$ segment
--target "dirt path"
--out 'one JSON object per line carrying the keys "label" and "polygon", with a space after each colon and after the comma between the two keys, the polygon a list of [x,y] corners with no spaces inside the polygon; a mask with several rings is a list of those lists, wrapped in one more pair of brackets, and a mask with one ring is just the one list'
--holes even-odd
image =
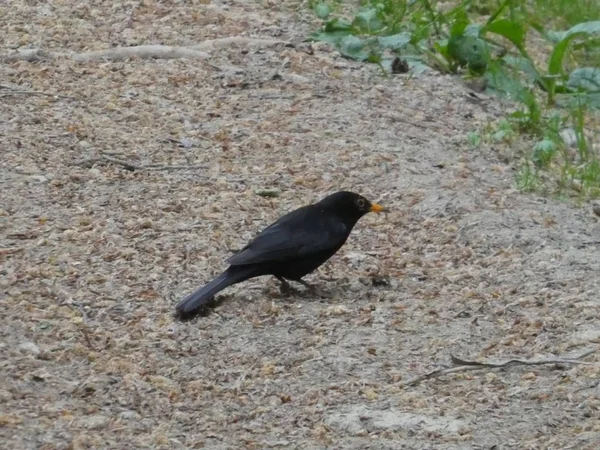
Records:
{"label": "dirt path", "polygon": [[[140,60],[78,64],[65,59],[41,63],[0,64],[0,216],[0,380],[0,447],[10,449],[99,448],[480,449],[593,449],[600,440],[600,352],[584,359],[593,365],[552,365],[457,374],[404,388],[400,383],[449,362],[450,355],[491,360],[579,355],[600,343],[600,224],[588,211],[514,191],[513,169],[498,149],[470,150],[464,136],[501,113],[504,106],[493,99],[474,100],[457,80],[433,73],[410,79],[380,77],[377,69],[340,59],[325,47],[299,43],[310,28],[297,2],[255,2],[145,2],[81,4],[64,0],[37,7],[26,1],[0,5],[6,51],[26,44],[57,51],[80,51],[139,44],[188,45],[216,38],[242,35],[290,41],[298,45],[228,47],[212,51],[210,60]],[[208,317],[182,324],[172,319],[175,302],[222,269],[227,256],[278,215],[339,189],[353,189],[392,208],[392,214],[363,219],[342,251],[310,279],[331,292],[332,299],[280,298],[275,281],[261,278],[227,290],[225,301]],[[152,170],[130,170],[98,158],[102,153]],[[255,195],[257,189],[276,189],[282,195],[271,199]],[[12,86],[32,93],[5,94]]]}

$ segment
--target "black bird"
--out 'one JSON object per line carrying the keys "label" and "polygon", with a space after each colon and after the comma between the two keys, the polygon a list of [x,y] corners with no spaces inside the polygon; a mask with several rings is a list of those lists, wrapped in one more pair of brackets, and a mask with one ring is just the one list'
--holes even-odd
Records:
{"label": "black bird", "polygon": [[282,283],[282,290],[290,290],[287,280],[291,280],[312,288],[301,278],[318,268],[341,248],[357,221],[368,212],[382,212],[386,209],[378,204],[370,202],[359,194],[345,191],[341,191],[330,195],[317,203],[299,208],[283,216],[265,229],[247,245],[228,260],[230,267],[220,275],[203,287],[197,290],[182,300],[176,307],[178,315],[182,318],[188,317],[196,312],[219,292],[227,287],[254,277],[266,275],[275,275]]}

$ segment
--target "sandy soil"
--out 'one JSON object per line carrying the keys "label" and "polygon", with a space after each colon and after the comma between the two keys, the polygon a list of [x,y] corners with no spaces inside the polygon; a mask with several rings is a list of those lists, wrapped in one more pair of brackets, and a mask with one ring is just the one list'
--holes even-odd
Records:
{"label": "sandy soil", "polygon": [[[301,43],[314,24],[298,2],[84,2],[1,2],[2,55],[20,46],[77,52],[140,44],[191,45],[220,37],[245,36],[282,40],[293,44],[228,46],[210,51],[210,59],[142,59],[77,63],[65,58],[42,62],[0,62],[0,356],[0,447],[8,449],[154,448],[264,449],[595,449],[600,441],[600,352],[582,359],[589,364],[557,364],[457,373],[405,387],[406,380],[450,362],[450,355],[489,361],[538,358],[570,358],[599,347],[600,223],[589,210],[515,191],[509,148],[470,149],[464,135],[499,117],[508,106],[488,97],[474,98],[459,80],[431,72],[408,80],[399,76],[383,78],[375,67],[347,62],[325,46]],[[210,315],[182,324],[171,315],[178,300],[225,268],[224,260],[278,215],[340,189],[353,189],[393,209],[389,216],[365,216],[341,252],[308,279],[331,294],[331,299],[280,296],[275,280],[262,278],[231,288]],[[138,166],[134,171],[101,158],[106,155]],[[259,189],[277,190],[278,198],[257,196]]]}

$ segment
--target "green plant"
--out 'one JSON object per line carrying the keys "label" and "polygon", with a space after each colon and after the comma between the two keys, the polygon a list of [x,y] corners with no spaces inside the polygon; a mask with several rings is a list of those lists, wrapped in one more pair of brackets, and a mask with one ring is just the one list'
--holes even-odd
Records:
{"label": "green plant", "polygon": [[471,146],[471,147],[476,148],[480,146],[482,140],[480,135],[479,134],[479,133],[474,132],[471,132],[467,133],[467,138]]}
{"label": "green plant", "polygon": [[[485,78],[488,91],[518,102],[520,106],[488,136],[494,141],[512,141],[519,132],[531,137],[532,143],[525,168],[521,170],[518,184],[528,189],[542,186],[539,171],[559,169],[561,187],[579,183],[585,195],[598,190],[600,179],[597,175],[598,158],[585,129],[600,106],[600,19],[600,2],[589,0],[485,0],[481,2],[462,0],[451,5],[430,0],[362,0],[358,9],[345,16],[333,14],[331,8],[322,7],[323,28],[311,35],[310,39],[328,42],[336,47],[344,57],[378,64],[384,73],[392,70],[392,61],[400,59],[406,63],[412,75],[429,67],[442,72]],[[576,138],[577,164],[559,133],[566,127],[572,129]],[[530,33],[536,33],[552,47],[547,54],[531,47]],[[478,146],[482,139],[478,133],[468,135],[471,146]],[[566,27],[567,31],[554,31]]]}
{"label": "green plant", "polygon": [[539,189],[543,184],[539,176],[537,169],[531,165],[528,161],[524,161],[519,169],[516,174],[516,183],[518,188],[524,191],[534,191]]}

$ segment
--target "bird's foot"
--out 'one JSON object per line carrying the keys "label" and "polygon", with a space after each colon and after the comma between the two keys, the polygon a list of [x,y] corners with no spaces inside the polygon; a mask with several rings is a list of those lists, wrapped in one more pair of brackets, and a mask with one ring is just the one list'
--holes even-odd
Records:
{"label": "bird's foot", "polygon": [[312,285],[307,282],[303,280],[294,280],[306,287],[307,289],[312,295],[317,296],[323,298],[331,298],[331,294],[328,292],[322,290],[313,285]]}
{"label": "bird's foot", "polygon": [[[307,290],[309,294],[322,298],[330,298],[331,294],[320,289],[316,287],[301,279],[297,280],[291,280],[304,286]],[[277,277],[281,283],[280,286],[280,293],[285,296],[295,295],[302,294],[299,290],[295,288],[285,279],[281,277]]]}
{"label": "bird's foot", "polygon": [[280,292],[282,295],[287,296],[297,293],[298,291],[294,288],[291,285],[288,281],[281,277],[277,277],[280,282],[281,282],[280,287]]}

